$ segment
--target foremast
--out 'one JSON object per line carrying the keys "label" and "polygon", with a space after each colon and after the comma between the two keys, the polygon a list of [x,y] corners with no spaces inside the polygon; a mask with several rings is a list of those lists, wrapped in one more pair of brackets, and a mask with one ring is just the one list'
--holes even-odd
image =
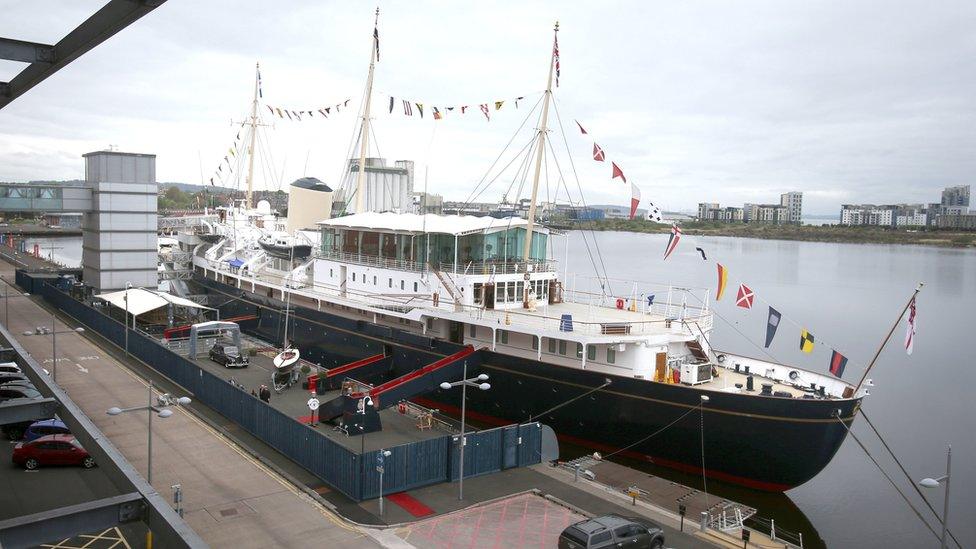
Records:
{"label": "foremast", "polygon": [[[552,94],[553,73],[556,61],[557,49],[557,37],[559,26],[558,20],[554,27],[554,40],[549,67],[546,90],[544,95],[541,119],[537,137],[538,141],[531,197],[528,214],[523,254],[523,261],[526,265],[526,274],[528,274],[528,269],[536,210],[536,204],[546,140],[549,106]],[[526,283],[523,295],[523,306],[528,308],[529,296],[529,285]]]}
{"label": "foremast", "polygon": [[372,93],[374,70],[378,57],[378,19],[379,9],[377,6],[374,24],[374,31],[372,39],[371,57],[369,67],[361,128],[359,166],[357,176],[355,213],[362,213],[366,211],[365,194],[365,165],[369,139],[369,125]]}
{"label": "foremast", "polygon": [[248,153],[249,157],[248,162],[248,171],[246,181],[247,187],[245,208],[250,210],[253,206],[252,200],[253,190],[253,176],[256,135],[258,123],[258,104],[260,81],[260,74],[259,63],[256,63],[256,74],[255,79],[251,114],[249,124],[251,128],[249,139]]}

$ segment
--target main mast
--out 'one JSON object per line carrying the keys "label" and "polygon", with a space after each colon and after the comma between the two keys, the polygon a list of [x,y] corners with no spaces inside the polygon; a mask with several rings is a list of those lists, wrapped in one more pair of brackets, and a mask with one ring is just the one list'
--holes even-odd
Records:
{"label": "main mast", "polygon": [[361,127],[359,167],[357,177],[355,213],[362,213],[366,210],[365,197],[366,190],[365,177],[365,166],[369,137],[369,123],[374,70],[378,55],[378,19],[379,9],[377,6],[374,24],[374,32],[372,40],[371,57],[368,75],[365,102]]}
{"label": "main mast", "polygon": [[[552,84],[556,53],[556,43],[559,27],[558,20],[554,27],[554,42],[551,54],[546,90],[544,95],[541,122],[538,131],[538,146],[535,165],[531,199],[529,207],[524,246],[523,261],[526,265],[526,273],[528,273],[527,265],[529,261],[536,210],[536,205],[546,138],[549,107],[552,91]],[[528,306],[529,285],[525,284],[523,299],[523,305]]]}
{"label": "main mast", "polygon": [[248,151],[249,157],[248,166],[246,199],[245,208],[249,209],[253,207],[252,201],[253,187],[253,174],[255,150],[255,146],[258,108],[259,84],[260,78],[259,63],[256,63],[256,73],[254,85],[254,91],[250,121],[251,130],[250,134]]}

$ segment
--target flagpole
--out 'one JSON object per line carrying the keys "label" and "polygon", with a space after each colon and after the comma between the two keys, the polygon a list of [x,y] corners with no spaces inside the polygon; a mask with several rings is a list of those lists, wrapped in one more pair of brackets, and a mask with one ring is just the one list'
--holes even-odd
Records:
{"label": "flagpole", "polygon": [[911,297],[906,304],[872,359],[854,390],[853,395],[856,395],[885,347],[890,339],[905,313],[911,305],[922,288],[925,283],[919,282]]}
{"label": "flagpole", "polygon": [[369,122],[372,92],[374,69],[377,58],[378,40],[377,32],[379,8],[377,6],[374,24],[374,33],[372,37],[371,59],[368,72],[367,87],[360,140],[361,142],[359,162],[359,168],[357,176],[356,205],[355,213],[363,213],[366,207],[365,196],[365,162],[368,149],[369,133]]}
{"label": "flagpole", "polygon": [[[526,235],[524,245],[523,261],[526,266],[526,275],[528,271],[528,264],[530,257],[534,219],[536,212],[536,203],[541,172],[542,162],[544,152],[550,99],[552,94],[552,81],[556,58],[556,38],[559,28],[558,20],[554,27],[554,43],[552,49],[547,83],[542,110],[542,116],[538,134],[538,143],[531,199],[527,218]],[[528,291],[529,285],[525,283],[523,293],[523,307],[528,308]]]}

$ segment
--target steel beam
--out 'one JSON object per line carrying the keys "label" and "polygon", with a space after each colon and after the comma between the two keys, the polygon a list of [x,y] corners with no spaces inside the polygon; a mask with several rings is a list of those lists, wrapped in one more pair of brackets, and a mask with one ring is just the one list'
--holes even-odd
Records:
{"label": "steel beam", "polygon": [[[100,468],[118,488],[120,492],[136,491],[145,503],[145,522],[154,535],[160,547],[189,548],[208,547],[205,543],[174,510],[166,500],[144,479],[88,417],[48,375],[44,374],[41,366],[26,351],[4,326],[0,326],[0,341],[16,353],[16,362],[42,395],[54,398],[60,402],[59,416],[90,455],[94,456]],[[7,349],[0,349],[0,355],[5,354]]]}
{"label": "steel beam", "polygon": [[6,94],[0,86],[0,109],[82,55],[100,44],[164,3],[166,0],[110,0],[109,2],[52,47],[53,60],[46,62],[33,62],[7,83]]}
{"label": "steel beam", "polygon": [[44,398],[39,400],[21,399],[16,399],[10,400],[0,403],[0,425],[36,420],[52,418],[58,412],[59,405],[55,398]]}
{"label": "steel beam", "polygon": [[53,63],[55,60],[55,51],[53,46],[23,41],[0,37],[0,59],[28,63]]}
{"label": "steel beam", "polygon": [[82,534],[100,531],[125,523],[141,520],[145,513],[145,504],[141,495],[135,492],[106,498],[0,521],[0,547],[8,548],[37,546],[43,543],[70,538]]}

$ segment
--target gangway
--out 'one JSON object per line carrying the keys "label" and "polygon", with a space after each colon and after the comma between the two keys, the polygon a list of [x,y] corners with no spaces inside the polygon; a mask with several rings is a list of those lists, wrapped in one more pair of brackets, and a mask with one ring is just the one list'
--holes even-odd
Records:
{"label": "gangway", "polygon": [[476,369],[480,364],[480,355],[472,346],[466,346],[463,350],[374,387],[367,391],[341,395],[321,405],[318,411],[320,421],[324,422],[333,420],[340,416],[344,416],[344,423],[359,422],[349,417],[371,415],[377,423],[375,427],[365,431],[378,430],[378,417],[376,413],[397,403],[434,390],[444,381],[455,381],[462,376],[465,362],[470,369]]}
{"label": "gangway", "polygon": [[345,377],[352,377],[359,382],[370,382],[372,378],[389,371],[392,365],[392,357],[384,354],[379,354],[333,368],[324,373],[319,375],[316,387],[319,392],[329,389],[339,389]]}

